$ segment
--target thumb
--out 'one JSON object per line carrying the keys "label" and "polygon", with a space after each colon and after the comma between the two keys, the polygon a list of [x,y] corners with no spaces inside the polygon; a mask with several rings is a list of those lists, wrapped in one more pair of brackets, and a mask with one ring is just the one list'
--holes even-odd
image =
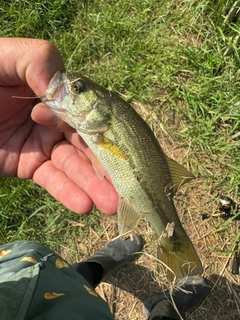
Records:
{"label": "thumb", "polygon": [[54,45],[47,41],[38,39],[14,38],[0,38],[0,45],[1,49],[0,54],[0,60],[5,62],[0,64],[0,83],[6,86],[17,86],[27,84],[37,96],[44,96],[49,82],[56,71],[64,68],[64,66],[60,52]]}

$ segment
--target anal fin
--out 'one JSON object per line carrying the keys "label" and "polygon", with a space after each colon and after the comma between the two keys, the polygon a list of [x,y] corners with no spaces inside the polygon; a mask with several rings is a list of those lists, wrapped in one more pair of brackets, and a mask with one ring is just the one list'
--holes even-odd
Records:
{"label": "anal fin", "polygon": [[125,233],[129,231],[133,231],[136,228],[139,221],[142,217],[142,215],[132,207],[130,203],[127,203],[124,199],[120,198],[119,200],[117,212],[118,214],[118,227],[119,233],[120,235]]}

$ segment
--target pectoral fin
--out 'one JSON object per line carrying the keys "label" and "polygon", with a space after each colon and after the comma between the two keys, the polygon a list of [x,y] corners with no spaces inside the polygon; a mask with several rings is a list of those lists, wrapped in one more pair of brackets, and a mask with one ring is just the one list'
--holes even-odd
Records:
{"label": "pectoral fin", "polygon": [[191,173],[185,168],[174,160],[170,158],[165,155],[168,165],[169,170],[171,175],[173,185],[173,189],[175,193],[179,187],[189,181],[194,179],[195,178],[193,174]]}
{"label": "pectoral fin", "polygon": [[92,157],[92,166],[93,168],[100,180],[103,180],[105,175],[106,175],[106,171],[105,169],[100,162],[97,157],[93,154]]}
{"label": "pectoral fin", "polygon": [[107,138],[103,136],[101,136],[103,137],[99,140],[98,145],[103,148],[107,151],[115,156],[115,157],[120,158],[127,160],[127,156],[124,153],[114,142]]}
{"label": "pectoral fin", "polygon": [[119,233],[120,235],[132,230],[134,230],[136,228],[139,221],[142,217],[142,215],[138,212],[128,203],[123,199],[119,199],[118,207],[117,211],[118,215],[118,227]]}
{"label": "pectoral fin", "polygon": [[[108,152],[114,155],[115,157],[127,160],[127,157],[121,149],[113,142],[107,138],[100,134],[96,136],[96,140],[95,143],[102,148],[103,148]],[[106,170],[105,169],[102,165],[101,163],[95,155],[93,155],[92,160],[92,165],[98,177],[102,180],[106,174]]]}

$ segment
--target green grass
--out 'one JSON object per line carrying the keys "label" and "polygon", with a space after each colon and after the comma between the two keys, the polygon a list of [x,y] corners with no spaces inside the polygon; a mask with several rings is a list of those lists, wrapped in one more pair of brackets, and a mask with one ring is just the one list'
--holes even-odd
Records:
{"label": "green grass", "polygon": [[0,182],[0,244],[14,241],[27,240],[37,241],[46,245],[53,249],[58,250],[61,245],[67,244],[73,255],[78,255],[78,260],[82,254],[76,251],[76,237],[88,238],[89,228],[93,228],[99,235],[102,231],[99,226],[99,222],[101,218],[101,214],[96,211],[94,215],[79,216],[71,212],[56,201],[44,190],[36,185],[31,181],[27,181],[15,179],[4,179],[2,178]]}
{"label": "green grass", "polygon": [[[239,95],[240,89],[240,68],[239,47],[236,42],[240,32],[240,21],[236,16],[230,17],[229,11],[236,1],[162,1],[144,0],[98,1],[56,0],[50,1],[0,0],[0,36],[44,38],[51,41],[59,48],[69,71],[84,74],[112,90],[119,92],[129,101],[139,101],[144,105],[149,114],[155,113],[169,134],[187,148],[190,144],[189,162],[195,175],[203,175],[213,187],[235,197],[239,197],[240,182],[239,151],[239,138],[231,139],[240,129]],[[0,243],[23,239],[30,239],[43,242],[56,249],[64,231],[66,239],[72,239],[78,233],[86,232],[80,227],[73,227],[69,221],[82,221],[84,225],[90,225],[97,230],[99,215],[91,215],[80,218],[64,208],[44,191],[30,182],[2,178],[0,182]],[[177,131],[168,125],[170,116],[174,111],[184,124]]]}

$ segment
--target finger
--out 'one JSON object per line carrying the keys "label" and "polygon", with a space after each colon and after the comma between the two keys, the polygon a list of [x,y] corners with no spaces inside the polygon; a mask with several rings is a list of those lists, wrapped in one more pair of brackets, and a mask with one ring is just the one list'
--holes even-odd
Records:
{"label": "finger", "polygon": [[64,68],[63,62],[59,51],[54,45],[47,41],[38,39],[16,38],[0,38],[0,61],[7,61],[7,63],[0,64],[0,81],[2,85],[16,86],[17,85],[28,84],[38,97],[44,96],[49,82],[52,77],[57,70]]}
{"label": "finger", "polygon": [[75,132],[75,129],[74,129],[67,124],[67,123],[63,121],[55,115],[52,112],[44,103],[38,103],[33,109],[31,114],[32,120],[41,125],[46,126],[59,131],[66,132]]}
{"label": "finger", "polygon": [[34,174],[33,179],[36,183],[47,190],[54,198],[62,203],[66,207],[72,211],[79,214],[83,214],[91,212],[94,206],[93,202],[86,193],[82,190],[68,178],[65,174],[54,167],[50,160],[49,160],[36,170]]}
{"label": "finger", "polygon": [[[78,133],[73,133],[75,134],[69,133],[65,133],[65,138],[74,146],[79,150],[83,152],[87,157],[90,161],[92,164],[93,154],[91,150],[88,146],[83,140]],[[111,182],[111,179],[108,173],[106,171],[105,176],[105,178],[109,181]]]}
{"label": "finger", "polygon": [[68,143],[63,142],[56,148],[52,154],[52,162],[55,167],[66,174],[67,177],[71,180],[90,197],[97,207],[104,213],[110,215],[115,214],[117,210],[118,197],[116,192],[112,184],[105,178],[102,180],[99,179],[96,174],[92,167],[91,161],[82,152],[78,150],[73,146]]}
{"label": "finger", "polygon": [[[64,139],[64,134],[61,132],[50,129],[51,128],[41,126],[33,123],[33,125],[31,128],[31,134],[25,135],[23,144],[19,146],[21,150],[19,151],[18,162],[17,177],[25,179],[29,179],[33,176],[35,171],[46,161],[50,159],[51,151],[55,144]],[[31,118],[27,118],[29,122],[32,122]],[[16,142],[16,138],[14,135],[13,140],[14,138]]]}

